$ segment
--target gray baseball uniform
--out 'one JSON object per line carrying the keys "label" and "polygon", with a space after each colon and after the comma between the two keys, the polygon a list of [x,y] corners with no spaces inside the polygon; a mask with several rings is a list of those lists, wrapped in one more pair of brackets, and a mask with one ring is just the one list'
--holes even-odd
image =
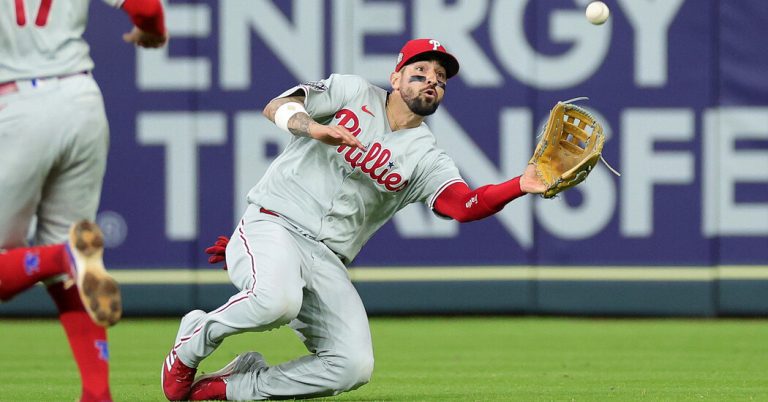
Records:
{"label": "gray baseball uniform", "polygon": [[[0,206],[0,248],[12,248],[26,245],[26,238],[32,218],[37,215],[36,244],[63,243],[71,223],[84,218],[93,219],[96,214],[105,167],[108,144],[108,127],[100,90],[88,72],[93,68],[88,46],[83,37],[90,0],[44,1],[0,1]],[[110,5],[118,8],[123,0],[103,0]]]}
{"label": "gray baseball uniform", "polygon": [[194,311],[183,318],[174,348],[179,359],[188,366],[195,367],[229,335],[246,331],[262,331],[288,323],[297,331],[312,354],[277,366],[256,365],[251,372],[233,374],[228,378],[227,395],[229,399],[238,400],[331,395],[360,386],[369,380],[373,367],[372,344],[364,307],[347,274],[345,265],[352,261],[368,239],[399,210],[412,202],[425,202],[431,207],[438,194],[448,185],[462,180],[453,161],[436,146],[434,138],[427,125],[392,132],[386,116],[387,92],[356,76],[331,75],[327,80],[296,86],[280,96],[286,96],[302,90],[307,111],[317,122],[345,126],[367,146],[367,152],[344,146],[333,147],[309,138],[295,137],[248,195],[249,206],[227,246],[226,255],[230,278],[240,291],[219,309],[209,313]]}

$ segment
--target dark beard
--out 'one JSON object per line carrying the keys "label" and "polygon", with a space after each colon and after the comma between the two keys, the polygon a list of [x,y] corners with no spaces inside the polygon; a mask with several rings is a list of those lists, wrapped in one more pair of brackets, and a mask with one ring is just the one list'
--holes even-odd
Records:
{"label": "dark beard", "polygon": [[402,97],[408,107],[413,113],[423,117],[431,115],[436,111],[440,103],[440,102],[436,100],[432,103],[428,103],[418,96],[410,96],[403,91],[401,91]]}

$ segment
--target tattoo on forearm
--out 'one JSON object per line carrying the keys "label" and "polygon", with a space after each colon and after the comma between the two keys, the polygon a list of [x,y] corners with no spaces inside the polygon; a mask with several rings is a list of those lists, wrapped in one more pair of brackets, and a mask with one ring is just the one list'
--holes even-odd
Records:
{"label": "tattoo on forearm", "polygon": [[308,115],[304,113],[298,113],[290,117],[287,125],[290,132],[293,134],[298,136],[309,137],[309,127],[312,121],[313,122],[312,118]]}
{"label": "tattoo on forearm", "polygon": [[304,103],[304,96],[292,96],[290,97],[279,98],[269,102],[263,110],[262,114],[270,120],[274,122],[275,120],[275,115],[279,107],[286,103],[295,102],[300,104]]}

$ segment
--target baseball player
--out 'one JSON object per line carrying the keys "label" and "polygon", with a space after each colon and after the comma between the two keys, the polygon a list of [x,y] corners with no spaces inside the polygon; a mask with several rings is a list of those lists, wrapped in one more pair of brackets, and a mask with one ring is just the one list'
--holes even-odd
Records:
{"label": "baseball player", "polygon": [[[91,74],[94,65],[83,37],[90,2],[86,0],[9,0],[0,2],[0,250],[0,301],[6,301],[40,281],[44,282],[59,311],[59,319],[68,338],[82,380],[81,401],[111,401],[108,375],[108,351],[105,327],[115,324],[122,314],[119,286],[105,271],[102,259],[103,239],[101,231],[93,222],[99,201],[108,148],[108,127],[101,93]],[[167,41],[162,4],[157,0],[104,0],[109,5],[122,8],[131,18],[135,28],[123,37],[125,41],[143,47],[159,47]],[[29,248],[29,236],[35,245]]]}
{"label": "baseball player", "polygon": [[[225,258],[230,279],[240,291],[213,312],[192,311],[182,318],[176,340],[162,367],[163,389],[168,400],[247,400],[320,397],[354,389],[370,381],[374,362],[371,338],[365,309],[345,270],[369,238],[398,211],[410,203],[424,202],[439,216],[465,222],[487,217],[502,209],[510,201],[527,193],[542,193],[544,186],[530,165],[523,175],[503,183],[470,190],[451,158],[438,148],[424,118],[436,111],[445,93],[448,80],[457,74],[460,63],[435,39],[416,39],[405,43],[390,79],[392,91],[388,92],[356,76],[334,74],[325,80],[303,84],[285,91],[266,106],[263,114],[294,137],[248,195],[249,206],[229,241],[222,237],[209,251],[214,262]],[[194,379],[198,364],[215,350],[227,336],[247,331],[265,331],[288,323],[302,339],[311,354],[282,364],[270,367],[256,351],[241,355],[220,371]]]}

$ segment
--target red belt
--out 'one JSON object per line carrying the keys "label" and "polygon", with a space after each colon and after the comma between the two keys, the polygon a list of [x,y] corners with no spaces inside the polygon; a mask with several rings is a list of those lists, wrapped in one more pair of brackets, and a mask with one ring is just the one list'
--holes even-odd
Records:
{"label": "red belt", "polygon": [[281,216],[273,211],[266,209],[262,207],[260,208],[260,212],[266,214],[276,216]]}
{"label": "red belt", "polygon": [[0,83],[0,96],[13,93],[18,92],[18,85],[13,81],[10,82]]}
{"label": "red belt", "polygon": [[[8,82],[0,83],[0,96],[18,92],[19,88],[16,81],[10,81]],[[89,71],[84,71],[75,73],[52,77],[47,78],[53,78],[62,79],[71,77],[79,75],[87,75]],[[29,80],[32,81],[34,87],[36,79]]]}

